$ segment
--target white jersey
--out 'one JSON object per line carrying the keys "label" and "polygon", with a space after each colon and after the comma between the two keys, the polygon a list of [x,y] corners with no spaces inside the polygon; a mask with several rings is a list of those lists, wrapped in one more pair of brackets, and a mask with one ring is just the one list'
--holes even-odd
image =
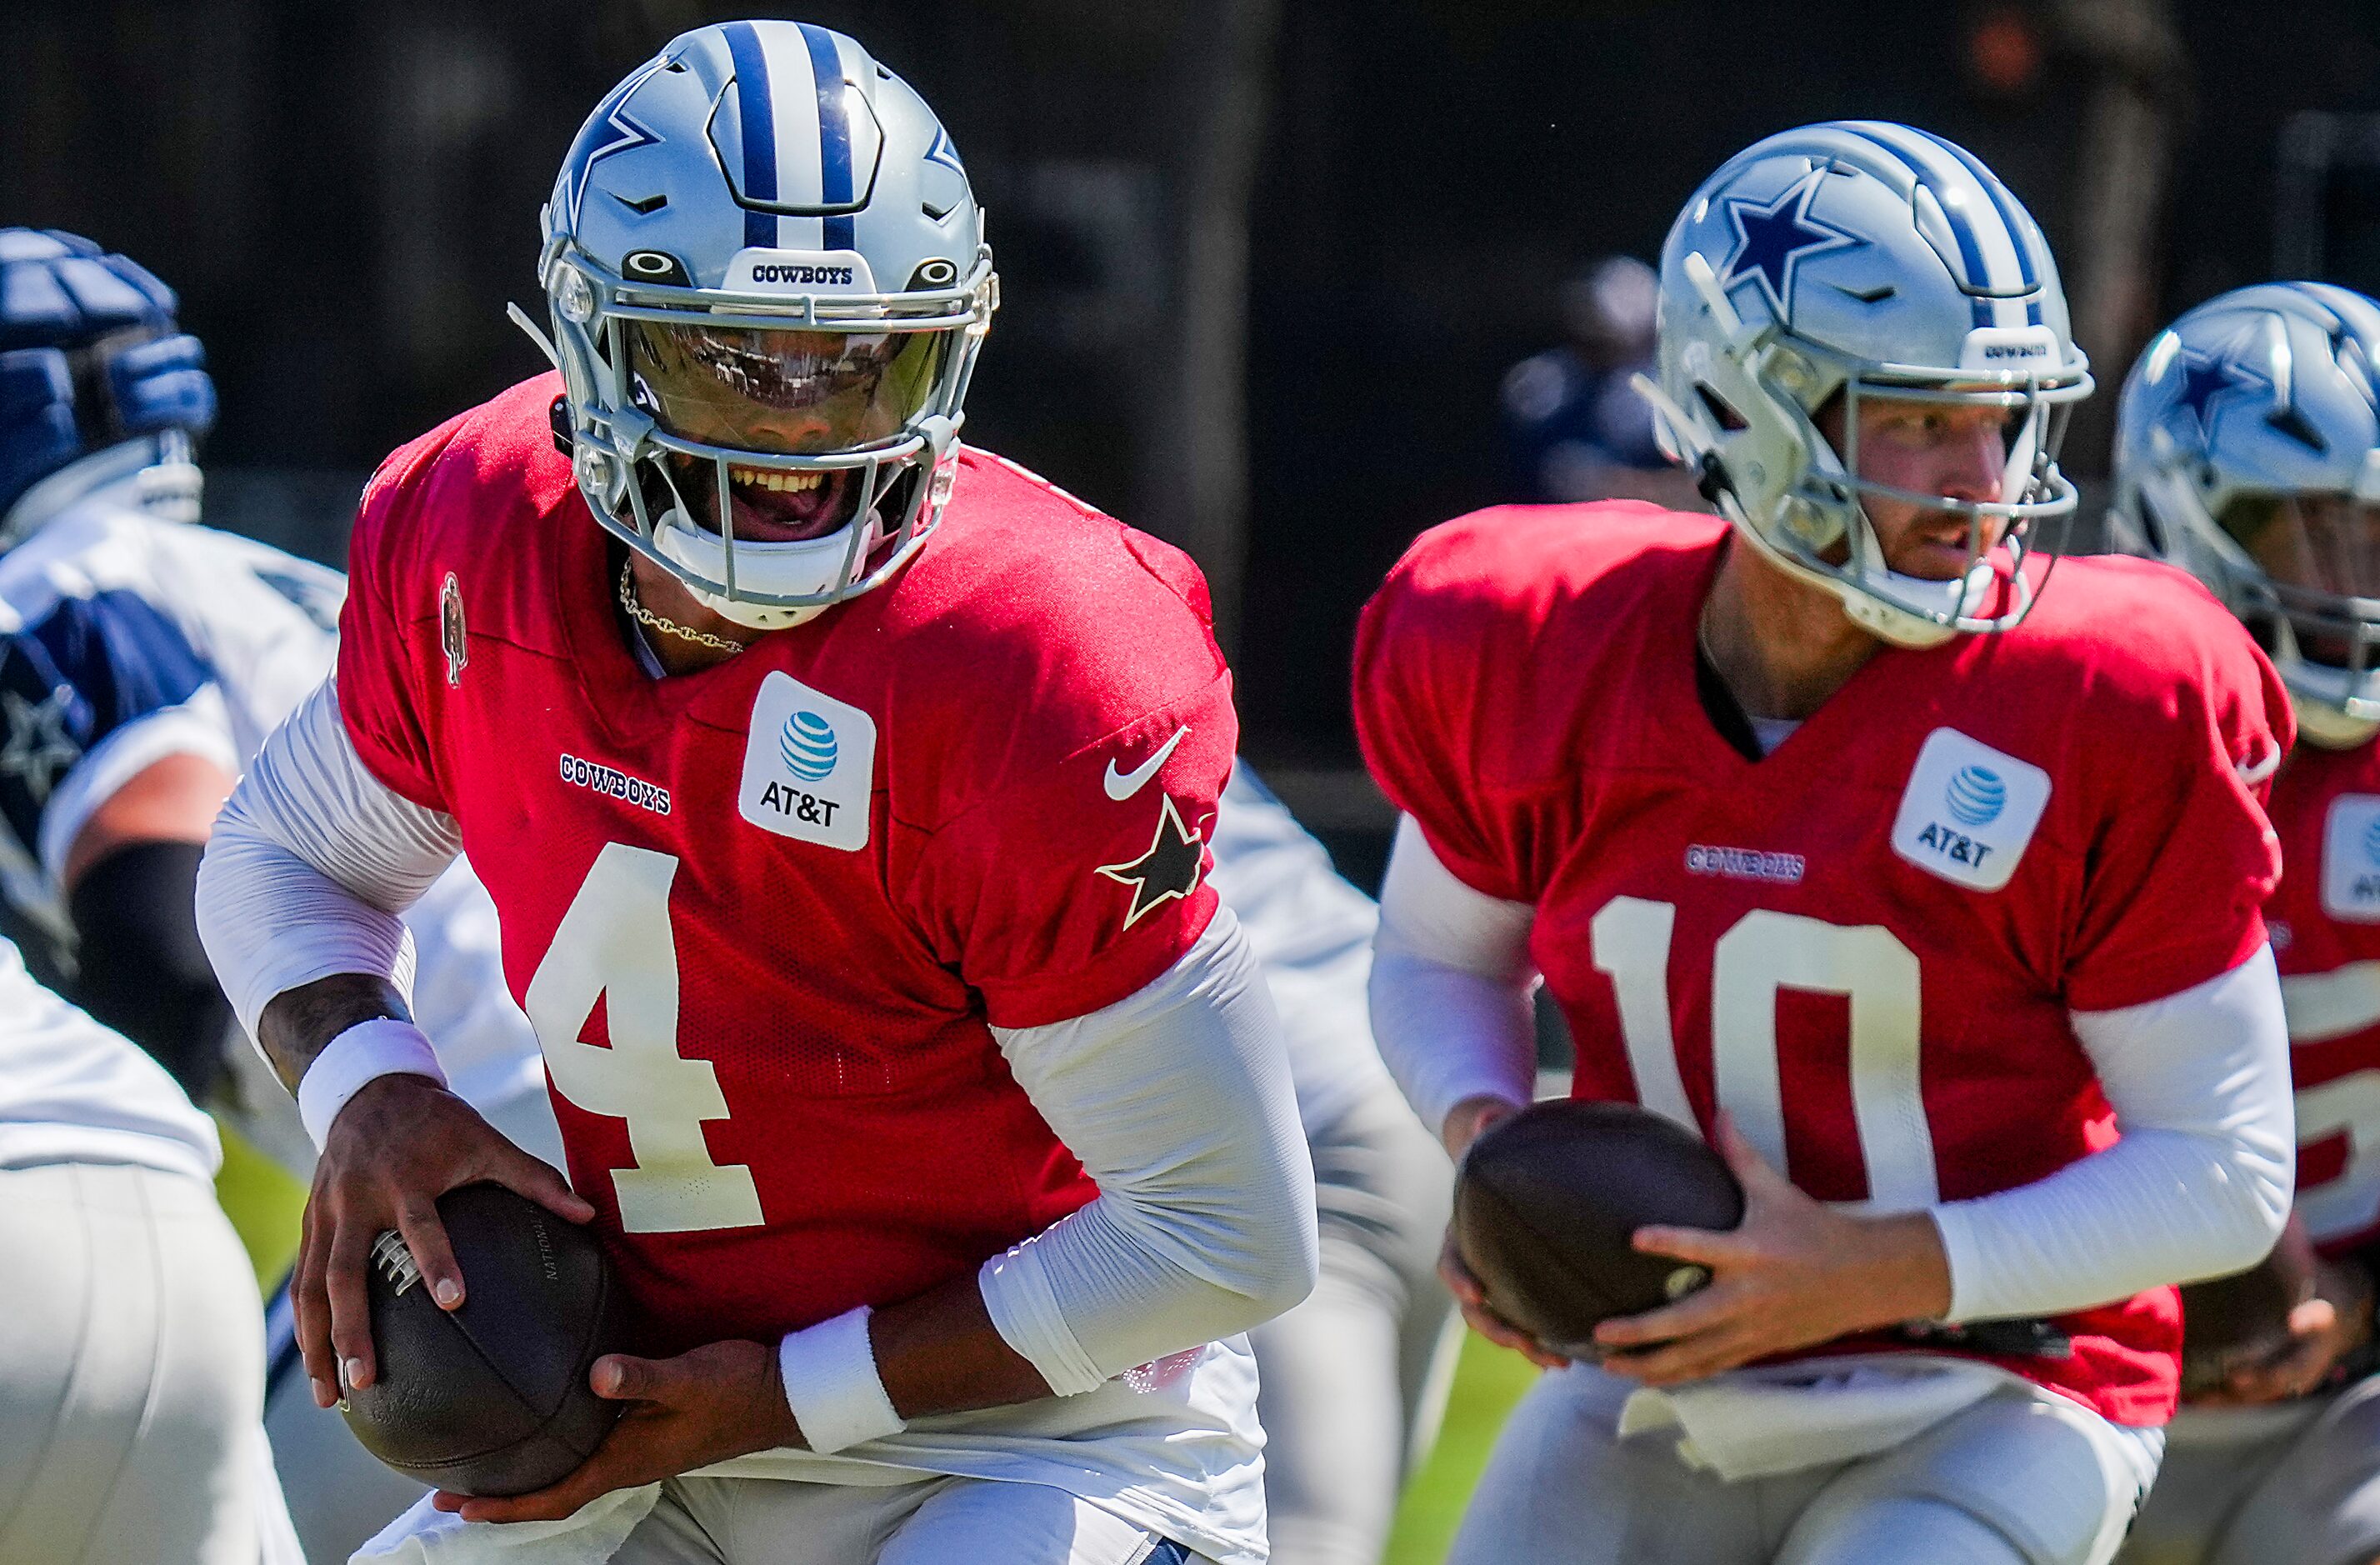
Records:
{"label": "white jersey", "polygon": [[1244,762],[1236,763],[1221,798],[1210,841],[1215,861],[1209,882],[1237,916],[1262,965],[1281,1020],[1300,1115],[1309,1139],[1390,1081],[1370,1029],[1366,994],[1377,912],[1374,903],[1336,873],[1328,854]]}
{"label": "white jersey", "polygon": [[[245,770],[268,734],[333,671],[345,579],[337,573],[233,534],[159,518],[134,504],[134,479],[125,479],[69,502],[0,559],[0,891],[18,920],[70,951],[70,934],[58,876],[76,837],[101,804],[152,763],[176,753],[203,756],[235,775]],[[493,906],[466,863],[460,860],[406,916],[418,949],[414,1008],[457,1093],[483,1108],[543,1082],[535,1037],[504,987]]]}
{"label": "white jersey", "polygon": [[220,1147],[212,1122],[191,1105],[170,1075],[140,1048],[34,981],[13,943],[0,940],[0,1167],[11,1168],[65,1161],[129,1163],[210,1180],[220,1162]]}

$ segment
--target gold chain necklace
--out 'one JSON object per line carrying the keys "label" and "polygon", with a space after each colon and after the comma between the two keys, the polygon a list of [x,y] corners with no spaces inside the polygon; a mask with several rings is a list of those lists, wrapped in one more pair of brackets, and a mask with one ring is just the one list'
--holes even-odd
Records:
{"label": "gold chain necklace", "polygon": [[635,593],[631,561],[624,561],[618,589],[620,605],[635,621],[655,631],[708,648],[735,654],[746,649],[746,645],[702,631],[682,625],[644,607]]}

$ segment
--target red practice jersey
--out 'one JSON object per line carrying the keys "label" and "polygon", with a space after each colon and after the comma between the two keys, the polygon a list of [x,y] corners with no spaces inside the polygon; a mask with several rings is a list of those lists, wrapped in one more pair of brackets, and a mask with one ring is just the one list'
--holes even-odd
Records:
{"label": "red practice jersey", "polygon": [[2342,753],[2301,744],[2274,782],[2271,811],[2288,868],[2267,909],[2289,1016],[2300,1141],[2296,1207],[2320,1248],[2335,1255],[2380,1239],[2380,746],[2369,743]]}
{"label": "red practice jersey", "polygon": [[[2286,698],[2239,624],[2185,576],[2139,561],[2070,560],[2021,628],[1918,651],[1885,649],[1766,759],[1750,762],[1721,736],[1697,695],[1695,626],[1728,531],[1722,521],[1619,503],[1492,510],[1437,528],[1417,540],[1365,613],[1356,655],[1356,721],[1372,771],[1454,874],[1483,893],[1536,906],[1530,950],[1577,1038],[1576,1096],[1639,1102],[1706,1132],[1722,1106],[1801,1188],[1823,1199],[1905,1211],[2036,1181],[2114,1140],[2113,1118],[2067,1014],[2154,1001],[2219,976],[2255,952],[2278,856],[2252,782],[2287,740]],[[2130,1425],[2162,1423],[2174,1407],[2180,1328],[2175,1291],[2165,1288],[2059,1321],[2071,1353],[1993,1360]]]}
{"label": "red practice jersey", "polygon": [[338,669],[341,711],[365,763],[394,791],[453,816],[500,913],[507,981],[539,1032],[575,1187],[590,1200],[656,1353],[726,1337],[771,1340],[856,1305],[903,1299],[964,1272],[1090,1200],[1095,1187],[1009,1075],[990,1033],[1085,1015],[1137,991],[1184,955],[1213,915],[1204,844],[1237,734],[1203,580],[1188,559],[987,454],[967,452],[940,529],[897,579],[699,673],[657,680],[638,666],[614,598],[622,553],[589,514],[548,425],[556,376],[516,387],[395,453],[368,487],[356,533]]}

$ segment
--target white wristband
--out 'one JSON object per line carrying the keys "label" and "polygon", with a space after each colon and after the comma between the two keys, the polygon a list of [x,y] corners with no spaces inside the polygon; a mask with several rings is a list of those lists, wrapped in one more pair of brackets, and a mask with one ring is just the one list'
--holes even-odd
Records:
{"label": "white wristband", "polygon": [[829,1320],[783,1337],[779,1349],[780,1367],[787,1402],[811,1451],[827,1455],[856,1444],[899,1433],[906,1427],[881,1384],[868,1333],[869,1307],[862,1305]]}
{"label": "white wristband", "polygon": [[332,1123],[349,1100],[370,1081],[392,1073],[425,1075],[443,1087],[448,1082],[428,1038],[413,1023],[388,1018],[377,1018],[356,1025],[336,1035],[309,1066],[299,1083],[297,1095],[302,1122],[318,1150],[324,1146]]}

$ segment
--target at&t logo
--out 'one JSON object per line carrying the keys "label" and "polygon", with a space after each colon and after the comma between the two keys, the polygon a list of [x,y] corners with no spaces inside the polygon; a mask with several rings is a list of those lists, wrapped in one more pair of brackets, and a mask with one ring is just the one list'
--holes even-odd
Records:
{"label": "at&t logo", "polygon": [[838,746],[832,727],[825,719],[808,710],[798,710],[786,720],[780,736],[780,753],[789,771],[802,781],[815,782],[825,781],[834,770],[838,758]]}
{"label": "at&t logo", "polygon": [[1961,824],[1971,827],[1984,827],[1998,818],[2005,807],[2008,789],[1999,776],[1989,769],[1973,764],[1961,768],[1952,778],[1944,796],[1949,816]]}

